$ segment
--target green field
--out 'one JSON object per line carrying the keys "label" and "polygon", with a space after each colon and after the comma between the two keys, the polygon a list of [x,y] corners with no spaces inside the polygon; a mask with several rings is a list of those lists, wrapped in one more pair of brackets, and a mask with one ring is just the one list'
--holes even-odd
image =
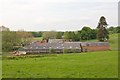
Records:
{"label": "green field", "polygon": [[95,52],[83,53],[65,54],[58,54],[60,55],[54,54],[53,56],[49,56],[34,58],[19,58],[11,60],[3,60],[3,77],[6,78],[92,78],[96,77],[101,78],[114,78],[118,76],[118,67],[117,69],[118,64],[117,63],[118,59],[117,55],[117,51],[106,51],[104,52]]}
{"label": "green field", "polygon": [[110,41],[109,39],[110,46],[112,50],[118,50],[118,35],[120,35],[120,34],[111,34],[110,37]]}
{"label": "green field", "polygon": [[7,58],[3,59],[3,64],[2,66],[3,70],[2,77],[5,78],[117,78],[118,76],[118,47],[118,36],[117,34],[114,34],[110,35],[110,40],[109,40],[111,48],[112,51],[105,51],[95,52],[77,53],[68,54],[70,53],[63,54],[59,54],[45,55],[39,56],[41,55],[30,57],[31,56],[25,57],[17,57]]}

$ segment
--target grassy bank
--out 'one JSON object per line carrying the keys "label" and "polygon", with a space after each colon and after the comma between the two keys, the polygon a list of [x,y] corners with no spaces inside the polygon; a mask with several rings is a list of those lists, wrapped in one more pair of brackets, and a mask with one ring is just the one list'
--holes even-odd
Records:
{"label": "grassy bank", "polygon": [[117,60],[118,62],[117,57],[118,59],[117,54],[118,54],[117,51],[105,51],[103,52],[96,52],[82,53],[64,54],[57,54],[55,55],[57,56],[36,57],[38,58],[22,58],[7,60],[3,60],[3,78],[97,78],[95,77],[102,78],[113,78],[117,77],[118,72],[117,72],[118,70],[117,65],[118,67]]}

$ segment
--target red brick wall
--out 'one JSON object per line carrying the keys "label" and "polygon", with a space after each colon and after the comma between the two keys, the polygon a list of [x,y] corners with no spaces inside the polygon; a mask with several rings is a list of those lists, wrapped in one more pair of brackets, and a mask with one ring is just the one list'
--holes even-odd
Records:
{"label": "red brick wall", "polygon": [[110,50],[110,47],[108,46],[83,46],[83,49],[89,51],[103,51]]}

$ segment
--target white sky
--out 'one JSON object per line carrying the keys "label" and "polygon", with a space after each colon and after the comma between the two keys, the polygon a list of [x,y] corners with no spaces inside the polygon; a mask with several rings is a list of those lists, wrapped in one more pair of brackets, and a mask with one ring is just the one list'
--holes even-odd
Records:
{"label": "white sky", "polygon": [[104,0],[104,2],[101,0],[89,0],[89,3],[88,0],[0,0],[0,25],[3,25],[10,28],[11,30],[15,30],[22,29],[29,31],[38,31],[55,30],[60,31],[75,30],[79,30],[84,26],[89,26],[92,28],[96,28],[98,21],[101,16],[105,16],[110,27],[111,26],[117,26],[118,24],[118,1],[120,0]]}

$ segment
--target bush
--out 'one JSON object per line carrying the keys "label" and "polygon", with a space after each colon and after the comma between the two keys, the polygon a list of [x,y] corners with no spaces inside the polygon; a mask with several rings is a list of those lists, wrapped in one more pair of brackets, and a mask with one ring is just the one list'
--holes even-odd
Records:
{"label": "bush", "polygon": [[49,53],[55,53],[55,51],[52,47],[50,50],[49,48]]}

